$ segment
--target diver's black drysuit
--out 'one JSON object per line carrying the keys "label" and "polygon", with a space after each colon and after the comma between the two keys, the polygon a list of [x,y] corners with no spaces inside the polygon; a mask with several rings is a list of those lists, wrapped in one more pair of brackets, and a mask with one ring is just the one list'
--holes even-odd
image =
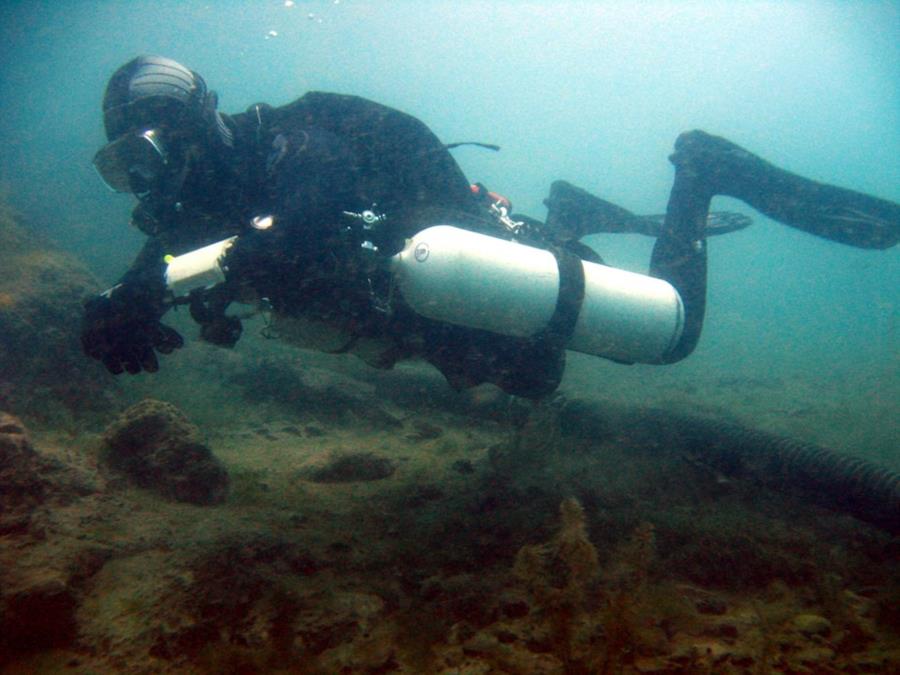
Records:
{"label": "diver's black drysuit", "polygon": [[[84,342],[86,352],[102,360],[112,372],[156,370],[155,349],[165,354],[181,344],[180,337],[158,321],[166,310],[163,256],[181,254],[232,235],[240,235],[226,259],[226,284],[193,299],[192,312],[208,341],[230,346],[240,337],[240,323],[223,312],[229,302],[252,295],[267,300],[276,315],[310,317],[342,328],[349,339],[335,351],[350,351],[357,339],[379,338],[385,346],[371,362],[387,368],[402,358],[420,356],[436,366],[457,389],[489,381],[517,396],[539,397],[555,390],[562,376],[566,340],[575,320],[583,289],[572,257],[592,258],[576,241],[585,234],[602,230],[604,219],[628,213],[564,182],[553,183],[546,224],[526,218],[518,240],[552,250],[559,261],[561,285],[556,314],[547,330],[529,338],[513,338],[418,317],[393,293],[384,261],[403,247],[404,239],[432,224],[447,223],[511,239],[513,235],[488,212],[482,192],[475,194],[448,150],[423,123],[408,115],[359,97],[313,92],[282,108],[258,105],[228,119],[234,133],[234,148],[222,151],[212,176],[188,177],[176,204],[142,202],[134,211],[135,224],[152,235],[115,294],[88,303]],[[894,245],[900,235],[900,206],[865,195],[821,184],[782,171],[725,140],[695,130],[679,137],[672,160],[677,170],[666,216],[653,253],[650,273],[672,282],[684,301],[686,324],[680,341],[664,359],[669,363],[690,354],[699,338],[704,313],[706,280],[706,221],[712,195],[736,196],[775,219],[843,243],[880,249]],[[358,216],[367,210],[384,217],[371,226]],[[272,216],[269,229],[255,229],[250,222]],[[110,330],[109,318],[120,312],[120,323]],[[129,346],[137,335],[144,343]]]}
{"label": "diver's black drysuit", "polygon": [[[406,238],[432,224],[446,223],[503,236],[503,228],[489,213],[483,198],[476,195],[448,150],[425,125],[411,116],[359,97],[313,92],[284,107],[255,106],[229,119],[234,132],[234,150],[220,158],[214,191],[194,187],[190,181],[182,188],[177,209],[168,204],[140,203],[133,214],[135,224],[151,236],[113,298],[147,308],[142,320],[121,328],[121,333],[148,331],[165,354],[180,343],[158,320],[167,309],[163,284],[164,256],[181,254],[235,234],[240,235],[227,257],[227,283],[197,301],[191,309],[208,341],[232,345],[239,335],[237,320],[223,315],[227,302],[250,294],[267,300],[276,315],[302,315],[340,326],[351,337],[339,351],[349,351],[357,338],[382,338],[386,347],[373,362],[386,368],[406,357],[421,356],[436,366],[457,389],[490,381],[512,394],[535,397],[554,390],[562,376],[564,349],[559,340],[514,338],[437,322],[416,315],[392,295],[384,260],[401,249]],[[137,350],[103,362],[117,371],[146,369],[147,350]],[[384,217],[374,229],[365,229],[359,214],[368,209]],[[273,224],[267,231],[252,228],[251,220],[271,215]]]}

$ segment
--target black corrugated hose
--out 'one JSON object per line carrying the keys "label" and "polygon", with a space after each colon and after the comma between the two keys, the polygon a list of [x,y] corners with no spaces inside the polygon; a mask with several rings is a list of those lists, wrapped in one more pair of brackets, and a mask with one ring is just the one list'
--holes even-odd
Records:
{"label": "black corrugated hose", "polygon": [[[654,427],[653,432],[666,437],[667,447],[677,444],[698,461],[732,478],[753,480],[766,487],[812,501],[827,508],[854,516],[894,535],[900,534],[900,474],[869,461],[812,444],[745,427],[731,422],[690,416],[657,409],[626,416],[635,427]],[[596,405],[583,401],[570,400],[562,407],[563,426],[576,434],[594,435],[602,428],[608,431],[608,420],[601,420]]]}

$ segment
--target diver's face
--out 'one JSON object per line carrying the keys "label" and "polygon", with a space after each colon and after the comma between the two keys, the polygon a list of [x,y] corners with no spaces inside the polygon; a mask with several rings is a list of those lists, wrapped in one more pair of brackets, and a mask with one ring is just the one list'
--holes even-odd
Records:
{"label": "diver's face", "polygon": [[117,192],[131,192],[141,200],[159,198],[169,199],[176,198],[192,165],[202,153],[202,148],[191,133],[160,126],[127,133],[104,146],[95,156],[93,162],[96,169],[109,188]]}

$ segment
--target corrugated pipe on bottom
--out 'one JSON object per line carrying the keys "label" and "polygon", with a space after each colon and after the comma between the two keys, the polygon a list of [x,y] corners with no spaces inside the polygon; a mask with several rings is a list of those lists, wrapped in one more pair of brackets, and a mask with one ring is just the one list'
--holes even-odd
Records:
{"label": "corrugated pipe on bottom", "polygon": [[720,421],[672,416],[673,425],[700,458],[726,475],[735,471],[745,476],[749,474],[766,486],[784,492],[801,491],[823,506],[849,514],[896,535],[900,533],[900,475],[861,458],[847,455],[822,447]]}
{"label": "corrugated pipe on bottom", "polygon": [[[802,497],[830,509],[848,514],[895,535],[900,534],[900,474],[866,460],[819,446],[744,427],[730,422],[700,418],[656,409],[642,412],[635,418],[632,413],[626,414],[636,426],[658,426],[657,432],[669,441],[680,444],[699,461],[733,479],[752,479],[769,488]],[[585,417],[597,416],[596,406],[579,401],[569,401],[561,413],[565,428],[587,431],[596,423],[608,428],[606,421],[590,421]]]}

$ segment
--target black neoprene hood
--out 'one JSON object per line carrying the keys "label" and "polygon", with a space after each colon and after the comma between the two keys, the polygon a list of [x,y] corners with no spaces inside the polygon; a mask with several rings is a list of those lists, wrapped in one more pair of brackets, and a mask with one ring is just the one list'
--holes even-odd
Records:
{"label": "black neoprene hood", "polygon": [[110,79],[105,91],[102,104],[105,130],[109,141],[123,134],[143,127],[166,123],[177,124],[187,115],[195,114],[197,121],[203,117],[208,94],[205,82],[199,75],[173,60],[156,56],[141,56],[133,59],[118,69]]}
{"label": "black neoprene hood", "polygon": [[109,80],[104,94],[102,108],[107,139],[111,141],[127,133],[160,126],[179,128],[192,125],[216,146],[228,148],[233,147],[233,133],[225,119],[216,109],[218,99],[216,93],[208,90],[205,81],[198,73],[169,58],[157,56],[138,56],[119,68]]}

